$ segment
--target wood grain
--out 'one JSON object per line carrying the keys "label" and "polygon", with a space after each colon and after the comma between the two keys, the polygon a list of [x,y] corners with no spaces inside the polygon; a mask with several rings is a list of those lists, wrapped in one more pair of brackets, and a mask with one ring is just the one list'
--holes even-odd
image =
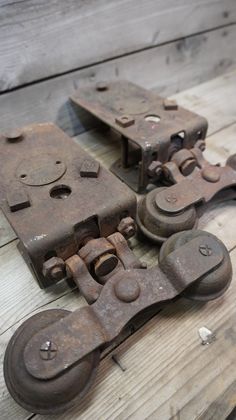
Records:
{"label": "wood grain", "polygon": [[[236,295],[236,280],[235,276],[230,290],[221,298],[206,304],[195,303],[182,299],[173,304],[168,306],[115,350],[116,355],[126,369],[124,373],[108,356],[101,363],[99,372],[92,391],[85,398],[80,407],[70,411],[63,415],[57,416],[57,420],[95,419],[99,418],[104,419],[178,419],[184,420],[197,419],[223,392],[231,387],[235,380],[235,371],[236,331],[235,327],[236,315],[235,299]],[[203,346],[198,335],[198,329],[203,326],[208,326],[216,335],[216,341],[208,346]],[[228,411],[228,404],[223,404],[220,411],[215,412],[214,420],[222,420]],[[236,249],[231,254],[234,268],[236,266]],[[49,416],[36,416],[35,419],[49,420]],[[235,402],[235,393],[232,398]]]}
{"label": "wood grain", "polygon": [[[225,296],[214,302],[203,305],[182,299],[169,306],[126,340],[113,351],[126,369],[124,373],[114,362],[109,354],[102,360],[97,378],[91,391],[80,406],[64,415],[55,417],[59,420],[72,419],[124,419],[129,418],[137,420],[146,418],[155,419],[176,419],[187,420],[198,417],[214,413],[214,420],[221,420],[231,409],[235,396],[234,392],[235,372],[234,368],[236,335],[235,329],[236,313],[235,303],[236,287],[235,273],[232,286]],[[0,362],[2,363],[6,346],[12,334],[22,322],[34,313],[44,309],[61,307],[73,310],[85,303],[77,290],[72,290],[65,284],[59,284],[48,290],[40,290],[16,248],[16,240],[0,248],[0,271],[1,277],[0,312]],[[177,95],[178,102],[196,110],[204,109],[210,123],[210,135],[208,139],[208,158],[223,161],[229,153],[235,152],[236,109],[235,96],[235,71],[229,75],[224,76]],[[201,226],[223,239],[231,253],[233,266],[236,270],[235,201],[226,206],[214,208],[201,219]],[[76,140],[107,166],[119,152],[117,144],[109,145],[110,140],[97,131],[93,131],[77,136]],[[25,420],[32,416],[16,404],[8,394],[1,372],[0,377],[0,410],[2,420],[12,419]],[[158,249],[147,243],[142,243],[135,239],[131,241],[135,253],[150,265],[157,264]],[[202,346],[198,336],[198,328],[204,325],[216,332],[216,341],[208,346]],[[35,415],[36,420],[50,419]],[[222,117],[217,119],[218,111]],[[213,405],[218,403],[218,410]]]}
{"label": "wood grain", "polygon": [[173,0],[147,0],[143,1],[105,0],[94,1],[71,0],[64,2],[63,0],[41,1],[34,0],[30,1],[22,0],[14,1],[0,0],[0,54],[1,58],[0,77],[0,91],[4,91],[30,82],[66,72],[129,53],[154,46],[176,39],[231,23],[236,22],[236,5],[234,0]]}
{"label": "wood grain", "polygon": [[[88,122],[83,113],[77,113],[67,98],[77,89],[100,80],[113,80],[128,79],[147,88],[156,88],[157,92],[164,96],[169,96],[223,74],[227,70],[232,69],[236,64],[236,24],[226,28],[221,28],[214,31],[180,40],[154,48],[99,64],[89,68],[83,69],[11,92],[1,95],[0,108],[0,123],[1,131],[31,123],[53,121],[70,135],[76,135],[87,129]],[[202,112],[206,110],[210,110],[210,106],[205,106]],[[214,6],[215,1],[208,3]],[[222,91],[225,84],[222,80]],[[204,86],[201,93],[204,97]],[[231,100],[236,100],[230,95]],[[221,115],[217,118],[220,122]],[[214,89],[211,94],[214,96]],[[202,107],[197,108],[201,111]],[[224,116],[227,113],[223,111]]]}

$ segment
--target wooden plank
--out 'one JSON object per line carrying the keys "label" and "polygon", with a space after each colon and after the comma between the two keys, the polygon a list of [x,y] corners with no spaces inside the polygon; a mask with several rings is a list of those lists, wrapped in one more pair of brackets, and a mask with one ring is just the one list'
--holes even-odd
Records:
{"label": "wooden plank", "polygon": [[[168,306],[115,350],[117,356],[126,370],[122,371],[108,356],[101,363],[94,387],[77,408],[57,417],[58,420],[95,419],[157,419],[181,418],[181,420],[197,419],[225,391],[230,388],[235,381],[235,359],[236,331],[235,327],[236,315],[236,276],[230,289],[224,297],[206,304],[196,303],[182,299]],[[203,326],[208,326],[216,335],[216,341],[206,347],[201,344],[198,334],[198,329]],[[215,413],[214,420],[221,420],[229,409],[228,403],[223,403]],[[231,254],[234,268],[236,266],[236,249]],[[35,415],[35,419],[50,420],[49,416],[42,416]]]}
{"label": "wooden plank", "polygon": [[15,233],[8,222],[1,209],[0,210],[0,247],[1,247],[15,239],[16,237]]}
{"label": "wooden plank", "polygon": [[[223,76],[200,85],[195,88],[190,89],[175,96],[175,98],[179,103],[181,105],[195,112],[200,113],[207,118],[209,123],[208,134],[209,135],[222,129],[222,120],[225,128],[226,127],[236,121],[235,102],[234,95],[235,97],[235,85],[232,80],[236,80],[236,71],[231,71],[233,72],[224,74]],[[216,95],[219,95],[217,99]],[[223,140],[221,144],[224,144]]]}
{"label": "wooden plank", "polygon": [[[2,334],[8,329],[36,309],[44,307],[47,303],[54,302],[61,297],[67,301],[66,295],[71,292],[71,289],[65,282],[59,283],[47,289],[40,289],[38,285],[23,259],[16,246],[16,240],[0,249],[0,273],[1,283],[0,306],[1,310],[0,325],[0,334]],[[85,301],[81,298],[83,302]],[[64,300],[59,301],[63,302]]]}
{"label": "wooden plank", "polygon": [[83,67],[118,56],[150,47],[172,40],[232,23],[236,22],[236,5],[234,0],[181,0],[177,2],[173,0],[151,0],[139,1],[107,0],[93,1],[71,0],[67,3],[62,0],[46,1],[32,1],[20,0],[12,2],[1,0],[0,5],[1,22],[0,31],[0,52],[1,58],[0,83],[0,91],[4,91],[23,84]]}
{"label": "wooden plank", "polygon": [[[68,100],[69,95],[73,93],[78,88],[100,80],[113,80],[128,79],[147,88],[156,88],[159,94],[167,96],[191,87],[222,74],[236,65],[236,25],[215,30],[211,32],[195,36],[150,49],[74,72],[1,95],[0,108],[0,124],[2,133],[9,128],[21,126],[31,123],[53,121],[70,135],[76,135],[85,130],[87,121],[82,113],[78,114]],[[202,110],[202,105],[197,108],[203,113],[208,111],[206,105]],[[222,91],[226,81],[222,80]],[[229,96],[235,104],[235,97]],[[212,94],[215,101],[220,100]],[[214,106],[214,102],[210,102],[210,106]],[[185,98],[186,105],[190,102]],[[204,97],[204,87],[201,93]],[[222,115],[226,117],[226,111]]]}

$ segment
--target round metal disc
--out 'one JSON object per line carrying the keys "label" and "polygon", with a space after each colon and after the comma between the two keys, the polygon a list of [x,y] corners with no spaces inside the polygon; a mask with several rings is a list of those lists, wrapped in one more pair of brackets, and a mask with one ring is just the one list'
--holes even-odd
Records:
{"label": "round metal disc", "polygon": [[29,158],[22,160],[18,167],[16,171],[16,175],[19,180],[23,183],[27,185],[33,186],[37,186],[46,185],[56,181],[57,180],[62,177],[66,170],[65,164],[58,158],[53,155],[47,155],[29,156]]}
{"label": "round metal disc", "polygon": [[[200,279],[195,282],[184,291],[183,295],[190,299],[198,301],[208,301],[216,298],[222,295],[226,291],[230,284],[232,277],[232,267],[229,254],[224,244],[215,236],[207,232],[199,230],[192,231],[186,231],[177,233],[169,238],[162,246],[159,255],[159,263],[172,252],[184,245],[193,239],[200,236],[211,236],[221,246],[224,257],[222,263],[217,267]],[[193,254],[192,258],[194,258]]]}
{"label": "round metal disc", "polygon": [[[26,345],[35,333],[66,316],[71,313],[69,311],[56,309],[57,310],[48,310],[37,314],[27,320],[19,327],[11,339],[7,347],[4,360],[4,374],[7,387],[11,395],[18,404],[31,412],[42,414],[50,414],[59,413],[74,405],[78,399],[81,399],[88,390],[93,380],[99,360],[99,351],[94,351],[84,358],[78,363],[60,375],[49,380],[40,380],[30,375],[25,366],[24,361],[24,350]],[[53,346],[54,352],[57,346],[54,342]]]}

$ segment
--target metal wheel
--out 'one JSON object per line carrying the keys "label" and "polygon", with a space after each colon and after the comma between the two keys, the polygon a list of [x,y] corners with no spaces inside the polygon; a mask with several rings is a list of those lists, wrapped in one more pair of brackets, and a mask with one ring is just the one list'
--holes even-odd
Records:
{"label": "metal wheel", "polygon": [[32,412],[42,414],[50,414],[62,412],[76,403],[76,400],[82,398],[89,388],[92,382],[99,360],[99,351],[95,351],[88,355],[78,364],[68,369],[65,373],[50,380],[40,380],[30,375],[26,369],[24,361],[24,350],[27,343],[35,333],[66,316],[71,313],[69,311],[55,309],[57,310],[49,310],[36,314],[24,322],[17,330],[8,344],[5,355],[4,362],[4,374],[7,387],[11,395],[17,403],[26,409]]}
{"label": "metal wheel", "polygon": [[183,295],[190,299],[200,301],[206,301],[214,299],[222,295],[226,291],[230,284],[232,277],[232,267],[229,254],[224,244],[216,237],[210,233],[199,230],[195,230],[193,231],[187,231],[178,233],[174,235],[165,242],[161,248],[159,255],[159,262],[160,262],[173,251],[179,248],[195,238],[201,236],[211,236],[222,247],[224,258],[220,266],[217,267],[202,278],[193,283],[193,284],[184,291]]}
{"label": "metal wheel", "polygon": [[164,186],[160,188],[157,188],[150,192],[140,201],[138,205],[137,216],[137,224],[139,228],[143,235],[147,237],[152,241],[156,243],[160,243],[164,242],[167,238],[176,233],[185,230],[194,229],[197,225],[197,218],[196,211],[194,205],[181,212],[173,214],[165,213],[160,211],[156,205],[155,198],[158,193],[163,190]]}

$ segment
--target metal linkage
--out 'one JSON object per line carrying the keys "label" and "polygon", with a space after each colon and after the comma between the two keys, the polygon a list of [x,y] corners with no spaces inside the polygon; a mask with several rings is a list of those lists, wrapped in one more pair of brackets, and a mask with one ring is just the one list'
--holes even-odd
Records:
{"label": "metal linkage", "polygon": [[151,191],[139,202],[137,216],[137,221],[139,228],[143,234],[151,240],[158,243],[165,241],[172,234],[180,231],[196,227],[198,222],[198,218],[203,212],[203,205],[208,203],[213,197],[217,196],[219,201],[223,201],[236,198],[236,154],[231,156],[224,167],[216,165],[212,165],[204,159],[201,150],[194,148],[189,152],[196,161],[197,165],[192,174],[186,177],[182,175],[176,165],[171,162],[165,165],[166,177],[176,184],[165,188],[158,188]]}
{"label": "metal linkage", "polygon": [[117,231],[127,238],[133,236],[135,232],[136,197],[128,188],[90,156],[72,139],[52,124],[38,124],[25,127],[20,130],[14,130],[0,137],[0,205],[16,233],[19,239],[19,248],[29,267],[39,282],[40,287],[48,287],[58,281],[69,279],[69,272],[65,266],[65,260],[78,253],[91,273],[98,277],[103,276],[113,269],[118,262],[115,245],[105,239]]}
{"label": "metal linkage", "polygon": [[[167,302],[179,295],[183,295],[200,300],[206,300],[213,299],[221,295],[229,286],[232,275],[232,269],[229,255],[222,242],[212,235],[201,231],[194,231],[174,235],[163,245],[159,259],[160,265],[149,269],[129,268],[137,263],[126,262],[122,268],[114,268],[110,276],[92,305],[81,308],[72,313],[60,310],[45,311],[30,318],[17,330],[8,345],[5,356],[4,365],[5,378],[10,393],[17,402],[28,410],[38,413],[55,413],[63,411],[76,404],[76,400],[83,398],[92,383],[99,360],[100,351],[118,337],[124,327],[138,314],[149,307]],[[79,281],[81,273],[81,261],[79,256],[75,255],[65,262],[75,282]],[[109,238],[110,243],[117,244],[117,250],[121,245],[119,234]],[[88,251],[88,264],[91,261]]]}

